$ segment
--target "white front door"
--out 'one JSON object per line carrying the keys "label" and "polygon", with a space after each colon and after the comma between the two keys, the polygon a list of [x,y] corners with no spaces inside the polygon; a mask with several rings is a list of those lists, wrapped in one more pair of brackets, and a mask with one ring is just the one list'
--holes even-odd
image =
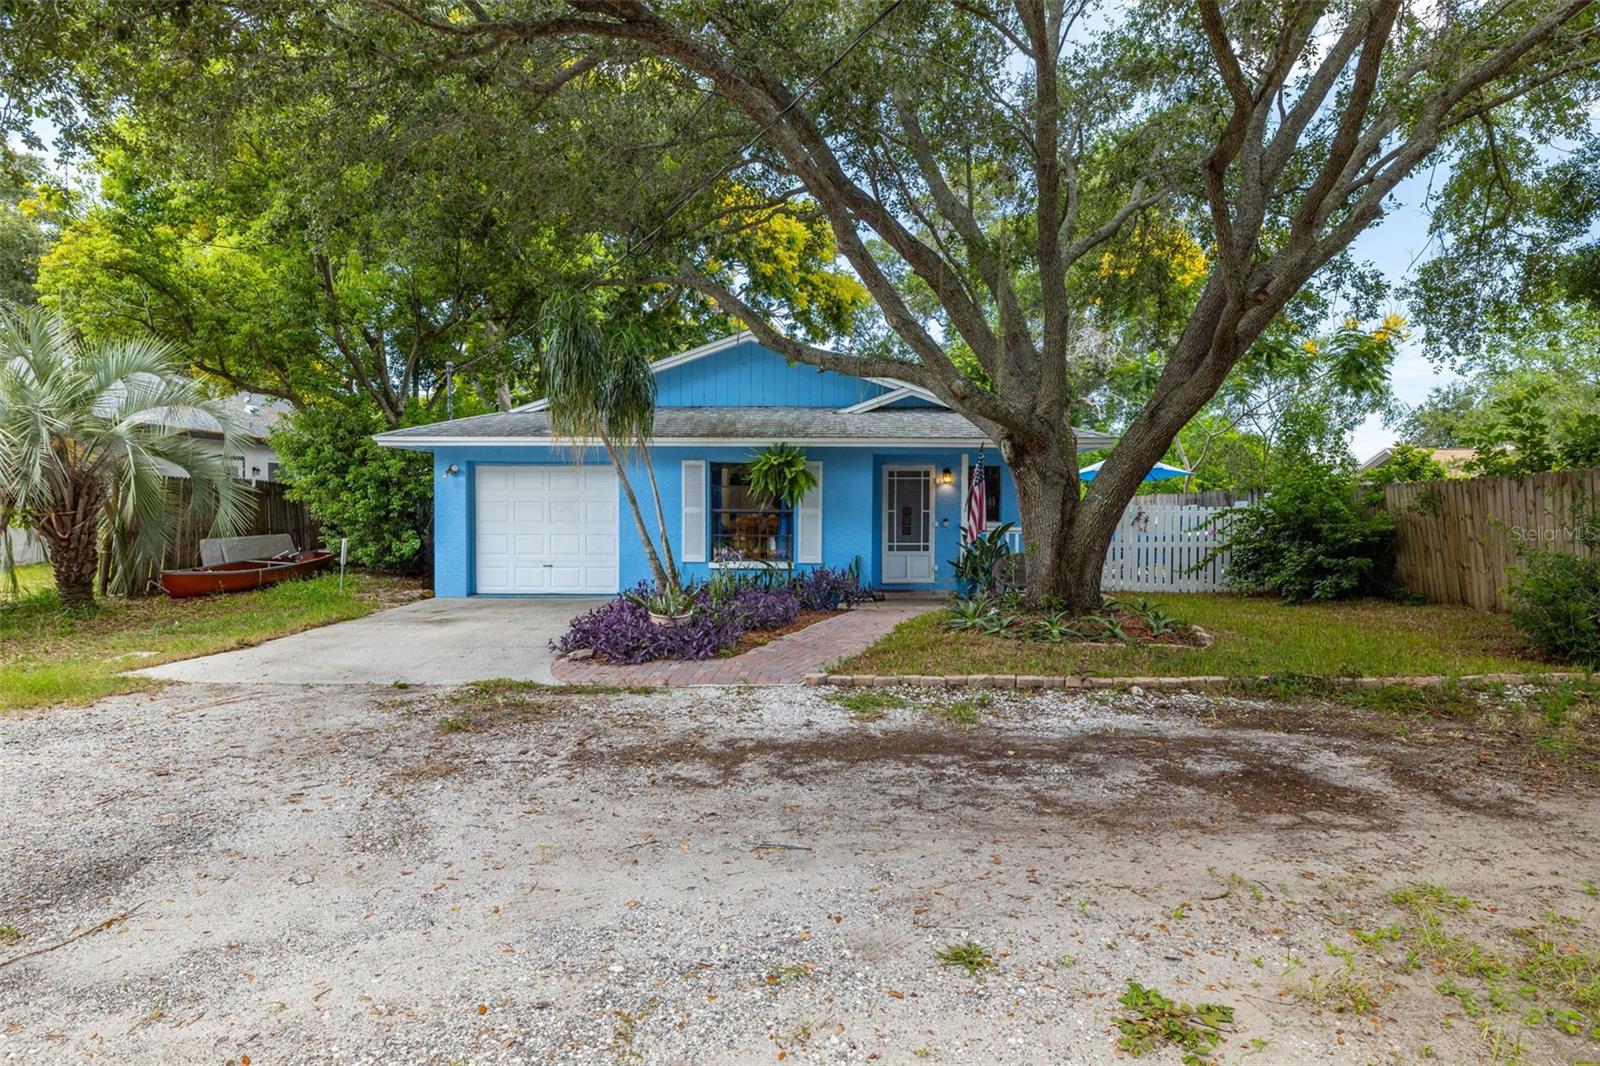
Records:
{"label": "white front door", "polygon": [[523,594],[536,593],[609,594],[618,591],[618,485],[612,467],[596,465],[504,466],[482,465],[475,468],[475,592],[482,594]]}
{"label": "white front door", "polygon": [[884,491],[882,580],[886,583],[930,584],[934,578],[933,468],[924,466],[890,466],[884,468]]}

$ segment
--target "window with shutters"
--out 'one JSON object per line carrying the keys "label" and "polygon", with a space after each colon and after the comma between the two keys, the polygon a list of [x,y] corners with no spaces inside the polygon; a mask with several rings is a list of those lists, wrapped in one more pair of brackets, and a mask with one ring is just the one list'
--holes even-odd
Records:
{"label": "window with shutters", "polygon": [[757,498],[749,488],[748,463],[711,463],[710,468],[711,498],[711,559],[714,564],[758,563],[787,565],[794,559],[794,509],[781,501]]}

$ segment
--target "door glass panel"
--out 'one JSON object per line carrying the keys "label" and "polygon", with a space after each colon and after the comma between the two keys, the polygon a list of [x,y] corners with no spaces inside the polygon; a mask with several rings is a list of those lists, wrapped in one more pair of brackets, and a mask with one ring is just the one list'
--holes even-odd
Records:
{"label": "door glass panel", "polygon": [[889,535],[887,549],[893,552],[925,552],[929,549],[931,479],[926,471],[889,471],[886,496]]}

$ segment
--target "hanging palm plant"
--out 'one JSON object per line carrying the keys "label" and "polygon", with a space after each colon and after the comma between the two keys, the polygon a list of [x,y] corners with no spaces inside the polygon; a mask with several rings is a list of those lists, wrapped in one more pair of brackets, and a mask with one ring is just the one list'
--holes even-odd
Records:
{"label": "hanging palm plant", "polygon": [[795,446],[779,442],[757,453],[749,463],[748,475],[750,491],[759,498],[770,501],[779,501],[791,507],[796,506],[817,484],[817,479],[808,469],[805,453]]}

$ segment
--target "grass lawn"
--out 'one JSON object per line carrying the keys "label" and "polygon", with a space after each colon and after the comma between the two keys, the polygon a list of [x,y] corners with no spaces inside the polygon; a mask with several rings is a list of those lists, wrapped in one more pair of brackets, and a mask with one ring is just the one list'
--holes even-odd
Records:
{"label": "grass lawn", "polygon": [[1211,594],[1147,595],[1179,618],[1207,630],[1215,640],[1210,648],[1150,645],[1115,647],[1051,644],[972,632],[948,632],[942,627],[946,612],[938,611],[904,622],[870,648],[833,666],[834,672],[848,674],[917,675],[996,674],[1118,676],[1246,676],[1296,674],[1323,676],[1458,675],[1497,672],[1537,673],[1566,668],[1534,659],[1507,617],[1454,606],[1403,604],[1379,600],[1287,606],[1271,599]]}
{"label": "grass lawn", "polygon": [[339,592],[337,574],[231,595],[179,600],[158,596],[130,600],[106,598],[93,609],[64,611],[56,600],[48,564],[18,568],[23,595],[17,602],[0,599],[0,712],[61,704],[83,704],[105,696],[153,686],[157,682],[120,673],[125,670],[252,645],[274,637],[365,615],[398,599],[418,586],[413,581],[365,574],[347,574],[344,593]]}

